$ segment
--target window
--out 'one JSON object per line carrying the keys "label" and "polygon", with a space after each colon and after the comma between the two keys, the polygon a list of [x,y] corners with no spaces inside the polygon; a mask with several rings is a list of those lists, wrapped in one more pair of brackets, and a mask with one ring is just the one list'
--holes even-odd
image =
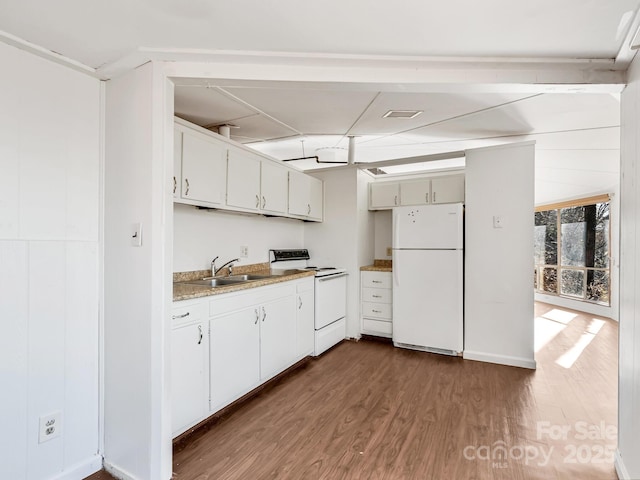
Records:
{"label": "window", "polygon": [[534,282],[536,291],[610,306],[609,235],[609,200],[607,195],[573,202],[538,208],[535,214],[534,241],[534,261],[535,265]]}

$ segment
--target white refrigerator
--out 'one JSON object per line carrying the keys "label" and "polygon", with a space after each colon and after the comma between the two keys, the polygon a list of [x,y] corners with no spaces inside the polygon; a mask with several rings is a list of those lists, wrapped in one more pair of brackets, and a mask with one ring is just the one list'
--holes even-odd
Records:
{"label": "white refrigerator", "polygon": [[459,356],[463,349],[463,253],[464,237],[462,204],[442,204],[435,205],[398,207],[393,209],[393,335],[394,346]]}

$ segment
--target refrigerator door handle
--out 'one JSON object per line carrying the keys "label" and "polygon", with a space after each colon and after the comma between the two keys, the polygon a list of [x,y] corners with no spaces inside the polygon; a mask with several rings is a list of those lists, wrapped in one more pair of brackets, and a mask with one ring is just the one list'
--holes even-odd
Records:
{"label": "refrigerator door handle", "polygon": [[[397,255],[394,255],[394,260],[392,269],[393,275],[393,286],[394,288],[399,286],[399,277],[398,273],[399,269],[399,263],[401,263],[397,261]],[[394,250],[393,250],[394,253],[398,251]]]}
{"label": "refrigerator door handle", "polygon": [[392,244],[392,248],[396,249],[400,248],[399,241],[399,234],[398,230],[399,222],[399,216],[395,210],[392,211],[393,220],[393,224],[392,231],[393,235]]}

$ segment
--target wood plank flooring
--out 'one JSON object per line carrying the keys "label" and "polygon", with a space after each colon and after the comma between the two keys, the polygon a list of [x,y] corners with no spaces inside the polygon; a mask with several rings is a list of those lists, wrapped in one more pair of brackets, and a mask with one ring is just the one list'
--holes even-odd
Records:
{"label": "wood plank flooring", "polygon": [[174,476],[175,480],[290,479],[408,479],[616,479],[612,456],[617,441],[614,435],[607,439],[602,426],[614,429],[617,421],[617,322],[542,304],[536,304],[536,336],[544,345],[536,355],[538,369],[534,371],[394,348],[389,344],[373,341],[345,342],[291,374],[210,428],[203,428],[174,450]]}

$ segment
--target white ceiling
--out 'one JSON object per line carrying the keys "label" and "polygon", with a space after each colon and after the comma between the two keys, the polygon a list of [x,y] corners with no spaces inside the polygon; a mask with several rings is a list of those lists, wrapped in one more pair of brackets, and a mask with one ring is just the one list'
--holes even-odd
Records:
{"label": "white ceiling", "polygon": [[[533,0],[527,3],[510,0],[449,0],[445,2],[399,0],[392,4],[362,0],[316,2],[237,0],[223,2],[211,0],[109,0],[62,0],[55,2],[25,0],[0,2],[0,38],[10,42],[14,37],[60,54],[101,73],[142,51],[185,52],[292,52],[300,54],[368,55],[392,58],[459,58],[537,61],[568,62],[589,58],[613,69],[624,69],[632,54],[627,46],[638,24],[639,0]],[[356,136],[356,161],[367,162],[429,154],[530,139],[537,140],[537,197],[607,189],[606,183],[617,180],[619,141],[619,101],[616,95],[591,93],[457,93],[423,93],[395,88],[374,88],[375,77],[369,86],[335,83],[176,79],[176,114],[203,126],[231,123],[238,127],[231,131],[235,139],[281,159],[297,157],[316,154],[316,148],[347,147],[347,135]],[[425,111],[414,119],[386,119],[381,116],[390,109],[415,109]],[[313,162],[298,162],[296,166],[304,169],[318,166]]]}

